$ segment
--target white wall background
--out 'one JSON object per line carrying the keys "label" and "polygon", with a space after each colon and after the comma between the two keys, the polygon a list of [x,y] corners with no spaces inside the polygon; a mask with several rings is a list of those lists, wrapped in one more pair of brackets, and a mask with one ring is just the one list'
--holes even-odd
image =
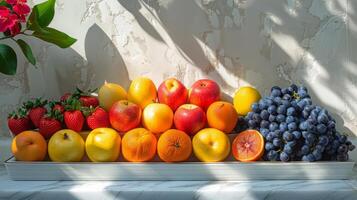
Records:
{"label": "white wall background", "polygon": [[[82,88],[99,87],[105,80],[119,83],[125,87],[129,86],[129,80],[141,75],[151,77],[157,85],[167,77],[175,76],[189,86],[196,80],[203,77],[208,77],[218,81],[227,96],[232,95],[237,88],[244,85],[252,85],[258,88],[263,94],[267,94],[271,86],[276,85],[286,86],[293,82],[306,85],[316,103],[326,106],[336,117],[341,130],[349,134],[357,133],[357,30],[357,1],[351,0],[57,0],[56,13],[52,26],[61,30],[77,38],[78,42],[70,48],[64,50],[36,39],[25,39],[36,48],[33,49],[38,62],[37,68],[26,63],[21,53],[18,72],[15,77],[0,75],[0,123],[2,136],[9,136],[6,124],[7,113],[17,107],[22,101],[38,96],[57,98],[64,92],[73,90],[76,85]],[[30,1],[31,5],[42,1]]]}

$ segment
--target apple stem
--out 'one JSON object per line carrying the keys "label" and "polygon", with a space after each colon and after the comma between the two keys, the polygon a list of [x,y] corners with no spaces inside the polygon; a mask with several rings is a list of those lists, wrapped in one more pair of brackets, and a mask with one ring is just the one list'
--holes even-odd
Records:
{"label": "apple stem", "polygon": [[65,131],[64,136],[63,138],[65,139],[65,140],[69,138],[67,133]]}

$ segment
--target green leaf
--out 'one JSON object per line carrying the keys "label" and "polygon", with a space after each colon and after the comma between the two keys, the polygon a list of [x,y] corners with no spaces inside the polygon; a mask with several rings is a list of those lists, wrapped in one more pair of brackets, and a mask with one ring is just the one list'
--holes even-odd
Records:
{"label": "green leaf", "polygon": [[11,75],[12,75],[16,74],[17,66],[17,59],[15,51],[9,46],[4,44],[0,44],[0,72],[4,74]]}
{"label": "green leaf", "polygon": [[36,28],[33,24],[37,24],[41,27],[47,27],[51,22],[54,16],[55,12],[55,4],[56,0],[48,0],[40,4],[38,4],[34,6],[30,15],[29,20],[27,24],[28,29],[32,30],[36,30]]}
{"label": "green leaf", "polygon": [[0,6],[4,6],[8,8],[11,8],[11,4],[10,6],[5,0],[0,0]]}
{"label": "green leaf", "polygon": [[20,47],[24,55],[27,59],[32,65],[36,65],[36,61],[34,57],[30,46],[24,41],[20,39],[19,39],[16,41],[17,43]]}
{"label": "green leaf", "polygon": [[69,36],[68,35],[53,28],[47,27],[45,27],[34,31],[32,35],[47,42],[52,43],[62,48],[66,48],[71,46],[71,45],[77,41],[77,40]]}

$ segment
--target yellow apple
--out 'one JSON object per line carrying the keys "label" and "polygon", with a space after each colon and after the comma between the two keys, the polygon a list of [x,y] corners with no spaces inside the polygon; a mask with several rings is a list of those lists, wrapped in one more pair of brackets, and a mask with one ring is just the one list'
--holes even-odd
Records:
{"label": "yellow apple", "polygon": [[72,130],[68,129],[62,129],[64,130],[57,131],[50,139],[48,145],[48,150],[49,156],[52,161],[61,162],[76,162],[81,161],[82,157],[83,159],[85,149],[84,145],[84,141],[80,134]]}
{"label": "yellow apple", "polygon": [[228,136],[223,132],[217,129],[213,128],[205,128],[198,132],[193,138],[192,143],[195,156],[201,161],[206,162],[218,162],[224,160],[228,155],[230,151],[230,142]]}
{"label": "yellow apple", "polygon": [[143,126],[152,132],[156,134],[158,134],[164,132],[172,127],[173,121],[173,112],[169,106],[165,104],[159,103],[153,103],[146,106],[143,111],[142,118],[142,122]]}
{"label": "yellow apple", "polygon": [[144,77],[140,77],[135,79],[131,82],[128,92],[128,100],[136,104],[140,105],[140,106],[143,110],[148,104],[156,102],[157,96],[157,91],[154,83],[148,78]]}
{"label": "yellow apple", "polygon": [[113,83],[107,83],[107,82],[99,89],[98,94],[98,98],[100,106],[106,110],[109,111],[109,110],[114,103],[120,100],[127,99],[127,93],[124,88],[117,84]]}
{"label": "yellow apple", "polygon": [[121,138],[117,131],[111,128],[98,128],[93,130],[92,130],[87,137],[85,144],[86,150],[86,152],[90,160],[94,162],[112,162],[117,160],[119,156],[120,152]]}

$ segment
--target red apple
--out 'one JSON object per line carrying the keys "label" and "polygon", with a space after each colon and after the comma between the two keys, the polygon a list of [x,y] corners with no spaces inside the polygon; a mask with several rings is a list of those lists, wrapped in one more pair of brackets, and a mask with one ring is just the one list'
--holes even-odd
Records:
{"label": "red apple", "polygon": [[215,81],[207,79],[202,79],[197,81],[192,85],[192,86],[190,90],[189,97],[189,102],[190,104],[194,104],[201,107],[202,109],[207,110],[210,104],[211,104],[216,101],[220,100],[220,90],[219,86]]}
{"label": "red apple", "polygon": [[188,134],[193,136],[194,135],[200,130],[205,127],[206,121],[206,116],[204,110],[198,106],[193,104],[184,104],[179,107],[176,111],[174,115],[174,123],[176,128],[183,131]]}
{"label": "red apple", "polygon": [[186,103],[187,99],[188,92],[185,86],[178,80],[174,78],[170,78],[161,83],[161,84],[158,89],[158,98],[160,103],[162,103],[166,104],[174,111],[181,105],[185,103]]}
{"label": "red apple", "polygon": [[109,114],[109,119],[111,126],[115,129],[120,132],[126,132],[130,130],[139,126],[141,121],[141,114],[142,112],[140,106],[131,102],[127,100],[121,100],[116,102],[115,102],[110,109]]}

